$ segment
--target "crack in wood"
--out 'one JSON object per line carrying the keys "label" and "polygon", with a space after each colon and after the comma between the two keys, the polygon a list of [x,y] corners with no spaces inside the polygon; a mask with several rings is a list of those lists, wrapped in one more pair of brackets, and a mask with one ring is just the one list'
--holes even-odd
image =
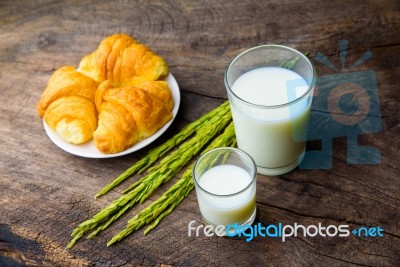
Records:
{"label": "crack in wood", "polygon": [[[377,199],[371,198],[357,194],[353,193],[355,192],[336,188],[327,187],[322,184],[319,184],[307,181],[300,181],[291,179],[284,175],[283,176],[279,176],[280,179],[292,182],[304,184],[309,184],[328,189],[336,191],[348,193],[349,195],[356,196],[360,198],[368,199],[369,200],[391,208],[400,210],[400,206],[392,206],[387,204],[383,202],[378,201]],[[376,191],[391,198],[391,197],[380,191],[375,188],[369,186],[359,182],[359,181],[352,179],[349,178],[336,173],[333,173],[344,179],[352,180],[354,182],[362,185],[367,187],[372,190]],[[392,199],[397,200],[396,198],[392,198]]]}
{"label": "crack in wood", "polygon": [[[351,178],[349,177],[351,176],[345,176],[333,171],[333,169],[331,170],[325,170],[340,177],[344,179],[348,179],[352,181],[368,188],[374,191],[378,192],[387,197],[397,201],[400,201],[400,199],[398,199],[387,194],[377,189],[376,188],[360,182]],[[361,168],[358,168],[356,164],[352,167],[355,168],[359,171],[375,179],[379,179],[377,177],[365,171]],[[339,158],[335,158],[337,159],[347,164],[348,163]],[[391,207],[393,208],[400,209],[397,207]]]}
{"label": "crack in wood", "polygon": [[352,264],[360,266],[371,267],[373,267],[373,265],[367,265],[359,263],[346,260],[332,256],[322,253],[319,251],[318,251],[316,247],[311,245],[302,238],[298,237],[295,237],[299,240],[300,240],[305,243],[312,248],[315,248],[310,250],[312,251],[312,252],[321,256],[330,258],[335,260],[341,262],[348,264]]}

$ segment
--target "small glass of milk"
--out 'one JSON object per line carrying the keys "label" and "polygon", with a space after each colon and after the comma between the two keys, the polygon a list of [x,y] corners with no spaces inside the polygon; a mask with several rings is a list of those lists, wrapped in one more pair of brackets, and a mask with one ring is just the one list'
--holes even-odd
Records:
{"label": "small glass of milk", "polygon": [[296,168],[304,157],[306,146],[308,124],[314,87],[316,82],[316,74],[314,66],[305,55],[294,49],[280,45],[264,45],[252,48],[241,53],[232,60],[225,71],[224,80],[227,90],[233,118],[238,147],[248,153],[255,161],[258,173],[268,175],[278,175],[286,173]]}
{"label": "small glass of milk", "polygon": [[204,224],[213,226],[216,229],[224,230],[225,227],[232,224],[244,225],[253,223],[256,215],[256,177],[257,171],[255,163],[251,157],[245,152],[235,148],[226,147],[228,148],[218,148],[210,151],[201,156],[196,162],[193,169],[193,177],[200,211]]}

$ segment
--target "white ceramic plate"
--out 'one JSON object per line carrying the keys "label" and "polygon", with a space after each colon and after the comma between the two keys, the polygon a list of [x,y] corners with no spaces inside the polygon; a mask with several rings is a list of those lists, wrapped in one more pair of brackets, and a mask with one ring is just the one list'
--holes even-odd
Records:
{"label": "white ceramic plate", "polygon": [[171,120],[167,122],[164,126],[151,136],[139,142],[135,145],[121,152],[113,154],[103,154],[95,147],[93,139],[83,144],[77,145],[72,144],[65,141],[61,138],[43,121],[44,127],[47,134],[50,139],[54,143],[59,147],[67,152],[78,156],[90,158],[107,158],[116,157],[128,154],[136,151],[143,148],[151,143],[163,134],[169,127],[172,123],[176,116],[180,105],[180,92],[179,87],[175,79],[172,74],[169,74],[166,80],[171,90],[172,96],[174,101],[173,116]]}

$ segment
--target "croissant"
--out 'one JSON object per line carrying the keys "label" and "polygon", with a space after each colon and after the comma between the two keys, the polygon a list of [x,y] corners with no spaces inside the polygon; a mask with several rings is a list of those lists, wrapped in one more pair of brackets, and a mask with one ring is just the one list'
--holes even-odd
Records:
{"label": "croissant", "polygon": [[126,83],[122,85],[108,80],[100,84],[95,95],[95,101],[96,107],[99,112],[98,126],[93,135],[94,137],[95,146],[103,153],[116,153],[122,151],[153,134],[172,118],[172,112],[173,102],[167,83],[163,81],[148,81],[139,79],[134,82]]}
{"label": "croissant", "polygon": [[168,110],[172,110],[174,104],[171,92],[167,82],[163,80],[150,81],[140,77],[120,83],[121,86],[132,86],[137,87],[153,95],[158,97],[166,106]]}
{"label": "croissant", "polygon": [[82,58],[79,64],[79,70],[84,74],[98,82],[102,82],[106,80],[110,80],[114,82],[120,82],[132,79],[136,77],[142,77],[148,80],[157,80],[167,75],[168,73],[168,66],[165,60],[161,57],[153,52],[146,46],[140,43],[136,40],[125,34],[116,34],[105,38],[99,45],[96,50]]}
{"label": "croissant", "polygon": [[38,103],[37,108],[39,114],[49,126],[52,129],[63,139],[68,142],[75,144],[81,144],[91,139],[94,131],[97,127],[97,113],[94,102],[98,83],[86,76],[80,73],[72,66],[66,66],[60,68],[51,76],[45,89]]}

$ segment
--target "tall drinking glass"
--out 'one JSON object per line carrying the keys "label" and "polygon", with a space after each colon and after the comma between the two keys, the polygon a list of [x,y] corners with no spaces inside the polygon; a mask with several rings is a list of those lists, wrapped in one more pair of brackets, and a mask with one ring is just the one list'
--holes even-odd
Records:
{"label": "tall drinking glass", "polygon": [[314,66],[305,55],[294,49],[280,45],[262,45],[244,51],[232,60],[225,71],[224,81],[227,90],[234,122],[238,147],[248,153],[256,163],[258,173],[269,175],[277,175],[286,173],[297,167],[303,158],[306,149],[307,131],[313,92],[316,81],[316,74]]}

